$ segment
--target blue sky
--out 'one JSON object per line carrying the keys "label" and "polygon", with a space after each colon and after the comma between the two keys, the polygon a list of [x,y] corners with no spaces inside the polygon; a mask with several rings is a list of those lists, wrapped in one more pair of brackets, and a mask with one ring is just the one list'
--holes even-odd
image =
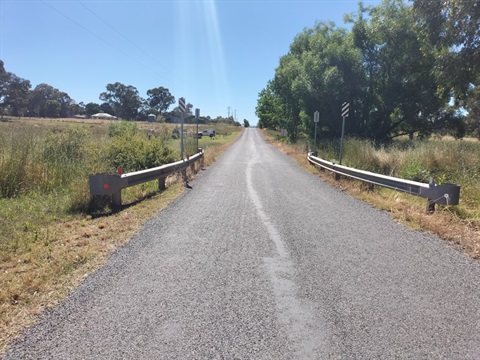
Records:
{"label": "blue sky", "polygon": [[[6,70],[31,81],[33,87],[41,83],[46,83],[69,94],[76,102],[100,102],[99,95],[109,83],[119,82],[136,87],[143,98],[148,90],[160,86],[167,87],[176,99],[182,96],[196,108],[201,108],[201,115],[225,116],[236,113],[237,120],[241,122],[246,118],[253,124],[257,122],[255,111],[258,94],[272,77],[281,57],[286,54],[296,34],[318,21],[332,21],[343,27],[343,14],[357,11],[357,0],[262,0],[258,1],[240,0],[115,0],[0,0],[0,59],[4,61]],[[378,5],[380,0],[363,0],[365,5]]]}

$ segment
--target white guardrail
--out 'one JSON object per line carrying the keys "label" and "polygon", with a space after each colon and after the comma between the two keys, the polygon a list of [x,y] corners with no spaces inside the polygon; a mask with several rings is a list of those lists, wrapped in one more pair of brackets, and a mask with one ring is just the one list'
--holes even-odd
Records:
{"label": "white guardrail", "polygon": [[310,152],[308,155],[308,161],[312,164],[328,170],[340,175],[366,182],[373,185],[377,185],[425,198],[427,199],[427,211],[431,213],[435,212],[435,204],[442,205],[459,205],[460,185],[448,183],[436,184],[432,181],[428,184],[382,175],[347,167],[330,162],[314,156],[314,153]]}
{"label": "white guardrail", "polygon": [[117,174],[105,173],[90,175],[89,180],[91,196],[112,196],[113,205],[117,206],[121,206],[121,190],[125,188],[158,179],[159,190],[163,190],[166,188],[165,179],[170,175],[179,172],[183,172],[185,177],[186,169],[190,166],[195,172],[195,163],[198,161],[203,161],[204,155],[203,150],[199,148],[199,152],[184,159],[176,162],[149,169],[123,174]]}

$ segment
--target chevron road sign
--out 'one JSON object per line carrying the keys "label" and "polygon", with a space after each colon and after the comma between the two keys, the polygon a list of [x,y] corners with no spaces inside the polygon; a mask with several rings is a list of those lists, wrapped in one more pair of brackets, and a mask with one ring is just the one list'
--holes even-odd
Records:
{"label": "chevron road sign", "polygon": [[179,99],[179,109],[183,114],[186,110],[185,99],[182,97],[180,98]]}
{"label": "chevron road sign", "polygon": [[348,117],[349,115],[349,108],[350,104],[346,102],[345,101],[342,105],[341,116],[344,117]]}

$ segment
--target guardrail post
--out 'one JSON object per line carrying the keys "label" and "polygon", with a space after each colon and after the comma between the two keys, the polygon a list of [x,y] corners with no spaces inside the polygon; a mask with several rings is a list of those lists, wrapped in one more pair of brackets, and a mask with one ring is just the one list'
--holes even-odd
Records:
{"label": "guardrail post", "polygon": [[118,191],[112,194],[112,201],[114,206],[121,206],[122,202],[121,197],[121,190]]}
{"label": "guardrail post", "polygon": [[161,191],[166,189],[166,177],[160,177],[162,178],[158,178],[158,189]]}
{"label": "guardrail post", "polygon": [[[203,169],[204,165],[204,153],[203,155],[200,159],[199,164],[199,170]],[[197,153],[203,153],[203,148],[198,148],[197,151]]]}
{"label": "guardrail post", "polygon": [[427,205],[426,210],[428,214],[433,214],[435,211],[435,202],[433,200],[429,199],[427,199]]}

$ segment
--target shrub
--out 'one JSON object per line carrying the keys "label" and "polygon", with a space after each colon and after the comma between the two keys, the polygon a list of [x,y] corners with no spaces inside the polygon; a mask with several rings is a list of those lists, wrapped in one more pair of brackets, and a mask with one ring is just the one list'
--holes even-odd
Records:
{"label": "shrub", "polygon": [[122,136],[126,134],[136,135],[139,131],[139,130],[136,123],[132,122],[124,121],[120,122],[113,122],[109,124],[108,129],[108,137]]}
{"label": "shrub", "polygon": [[426,169],[415,159],[411,159],[404,163],[400,171],[400,177],[406,179],[419,182],[428,183],[430,178],[430,172]]}
{"label": "shrub", "polygon": [[111,132],[111,142],[107,151],[109,163],[112,169],[116,169],[120,167],[127,172],[136,171],[159,166],[168,163],[173,162],[175,159],[173,151],[163,143],[162,138],[153,137],[149,139],[142,133],[138,131],[135,123],[127,123],[130,125],[124,126],[120,126]]}

